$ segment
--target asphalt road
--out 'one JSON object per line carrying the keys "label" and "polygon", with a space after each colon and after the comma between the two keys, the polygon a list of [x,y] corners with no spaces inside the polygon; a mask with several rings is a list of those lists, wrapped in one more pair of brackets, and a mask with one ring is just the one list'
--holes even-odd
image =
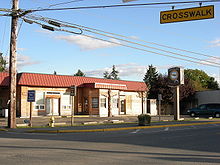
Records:
{"label": "asphalt road", "polygon": [[204,125],[180,127],[172,127],[148,129],[132,130],[109,132],[76,133],[53,134],[8,132],[0,132],[0,164],[7,165],[24,165],[28,164],[35,165],[43,164],[50,165],[64,165],[68,164],[81,165],[96,165],[100,164],[111,165],[116,165],[159,164],[175,165],[180,164],[186,165],[191,164],[206,164],[220,164],[220,124],[210,124],[208,125]]}

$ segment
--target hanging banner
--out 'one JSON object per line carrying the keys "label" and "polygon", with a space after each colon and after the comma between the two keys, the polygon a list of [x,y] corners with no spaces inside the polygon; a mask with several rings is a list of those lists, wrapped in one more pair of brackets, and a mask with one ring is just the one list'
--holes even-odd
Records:
{"label": "hanging banner", "polygon": [[164,11],[160,12],[160,22],[161,24],[168,23],[178,22],[189,21],[195,20],[208,19],[214,18],[214,5],[209,6],[199,7],[183,9],[174,10]]}

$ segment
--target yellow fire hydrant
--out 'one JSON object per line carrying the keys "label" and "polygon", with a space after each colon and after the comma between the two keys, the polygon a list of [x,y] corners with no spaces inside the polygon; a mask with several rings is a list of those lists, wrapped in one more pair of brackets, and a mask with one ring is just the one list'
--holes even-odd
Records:
{"label": "yellow fire hydrant", "polygon": [[56,119],[52,116],[49,121],[49,125],[50,127],[54,127],[55,120]]}

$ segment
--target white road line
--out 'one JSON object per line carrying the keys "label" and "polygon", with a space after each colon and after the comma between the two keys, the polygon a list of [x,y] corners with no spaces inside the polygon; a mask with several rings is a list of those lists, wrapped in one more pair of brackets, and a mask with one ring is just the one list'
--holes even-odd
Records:
{"label": "white road line", "polygon": [[134,134],[140,131],[140,129],[138,129],[132,132],[129,132]]}
{"label": "white road line", "polygon": [[166,131],[170,130],[169,129],[169,127],[167,127],[163,130]]}

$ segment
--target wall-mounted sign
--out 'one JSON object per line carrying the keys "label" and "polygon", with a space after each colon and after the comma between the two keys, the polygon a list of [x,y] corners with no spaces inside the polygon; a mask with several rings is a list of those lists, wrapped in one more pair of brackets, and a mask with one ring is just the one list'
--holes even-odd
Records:
{"label": "wall-mounted sign", "polygon": [[189,21],[195,20],[208,19],[214,18],[214,5],[209,6],[199,7],[183,9],[174,10],[164,11],[160,12],[160,22],[161,24],[168,23],[178,22]]}

